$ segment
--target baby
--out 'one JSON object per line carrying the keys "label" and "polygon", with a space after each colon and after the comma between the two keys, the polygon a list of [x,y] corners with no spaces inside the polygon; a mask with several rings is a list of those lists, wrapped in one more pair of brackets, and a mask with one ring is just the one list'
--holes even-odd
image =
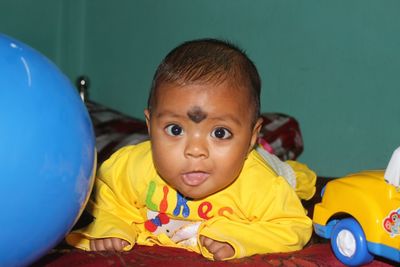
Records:
{"label": "baby", "polygon": [[299,198],[311,198],[315,191],[315,174],[304,165],[296,162],[283,163],[296,175],[297,187],[293,189],[284,177],[280,176],[254,148],[262,122],[260,118],[260,80],[256,67],[243,51],[228,42],[212,39],[201,39],[184,43],[172,50],[160,64],[154,76],[147,109],[144,111],[150,139],[142,143],[125,147],[113,154],[99,169],[92,198],[86,209],[95,217],[94,221],[86,227],[67,235],[67,243],[82,249],[96,251],[107,250],[126,251],[132,249],[135,244],[178,247],[197,252],[210,259],[225,260],[258,254],[299,250],[308,242],[312,232],[312,222],[306,215]]}

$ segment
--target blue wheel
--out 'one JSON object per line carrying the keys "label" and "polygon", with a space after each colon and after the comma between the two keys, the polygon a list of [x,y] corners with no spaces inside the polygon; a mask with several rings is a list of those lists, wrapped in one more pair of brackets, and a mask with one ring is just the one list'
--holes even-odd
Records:
{"label": "blue wheel", "polygon": [[331,245],[335,255],[341,262],[348,266],[357,266],[365,264],[371,262],[373,259],[373,255],[368,251],[366,238],[361,226],[355,219],[351,218],[345,218],[347,219],[340,220],[334,227],[332,231],[331,241]]}

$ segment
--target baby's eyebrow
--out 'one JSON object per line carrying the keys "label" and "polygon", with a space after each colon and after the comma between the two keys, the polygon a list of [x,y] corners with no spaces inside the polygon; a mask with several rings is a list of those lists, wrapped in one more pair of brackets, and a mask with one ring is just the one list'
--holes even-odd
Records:
{"label": "baby's eyebrow", "polygon": [[164,110],[160,112],[155,113],[157,118],[172,117],[178,118],[185,117],[181,115],[176,113],[176,112],[169,110]]}
{"label": "baby's eyebrow", "polygon": [[191,108],[187,111],[187,115],[193,122],[198,123],[199,123],[206,118],[207,118],[207,113],[202,110],[199,106],[195,106]]}
{"label": "baby's eyebrow", "polygon": [[243,126],[243,122],[236,116],[232,114],[223,114],[219,116],[209,116],[209,119],[218,122],[228,122],[236,124],[238,126]]}

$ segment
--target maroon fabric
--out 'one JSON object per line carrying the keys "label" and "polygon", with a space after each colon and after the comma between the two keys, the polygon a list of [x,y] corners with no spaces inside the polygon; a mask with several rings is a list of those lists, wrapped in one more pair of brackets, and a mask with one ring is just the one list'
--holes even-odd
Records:
{"label": "maroon fabric", "polygon": [[95,102],[87,101],[86,105],[92,121],[95,132],[98,161],[100,163],[107,159],[114,152],[121,147],[125,145],[138,143],[144,140],[148,139],[146,123],[142,120],[131,117],[99,104]]}
{"label": "maroon fabric", "polygon": [[[76,249],[57,249],[53,250],[46,256],[32,266],[33,267],[45,266],[52,267],[75,267],[132,266],[162,266],[185,267],[193,267],[214,266],[218,267],[231,266],[302,266],[306,267],[311,266],[344,266],[335,257],[331,251],[329,244],[313,244],[300,251],[289,253],[282,253],[259,255],[230,261],[220,262],[211,261],[204,258],[201,255],[181,249],[153,246],[155,247],[137,246],[132,250],[128,252],[86,252]],[[392,265],[379,260],[375,260],[366,266],[386,267]]]}
{"label": "maroon fabric", "polygon": [[290,116],[284,114],[278,113],[264,113],[260,115],[263,119],[262,127],[260,133],[259,143],[269,152],[274,154],[282,160],[294,160],[302,153],[303,149],[303,141],[299,125],[296,119]]}

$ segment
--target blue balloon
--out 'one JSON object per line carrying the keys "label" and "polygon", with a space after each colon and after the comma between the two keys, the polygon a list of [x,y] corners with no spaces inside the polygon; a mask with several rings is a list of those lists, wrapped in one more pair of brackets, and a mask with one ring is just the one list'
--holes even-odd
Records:
{"label": "blue balloon", "polygon": [[26,266],[38,259],[60,242],[71,229],[85,206],[93,184],[96,163],[95,140],[92,124],[88,113],[76,90],[64,74],[48,59],[30,47],[10,37],[0,34],[0,195],[0,266]]}

